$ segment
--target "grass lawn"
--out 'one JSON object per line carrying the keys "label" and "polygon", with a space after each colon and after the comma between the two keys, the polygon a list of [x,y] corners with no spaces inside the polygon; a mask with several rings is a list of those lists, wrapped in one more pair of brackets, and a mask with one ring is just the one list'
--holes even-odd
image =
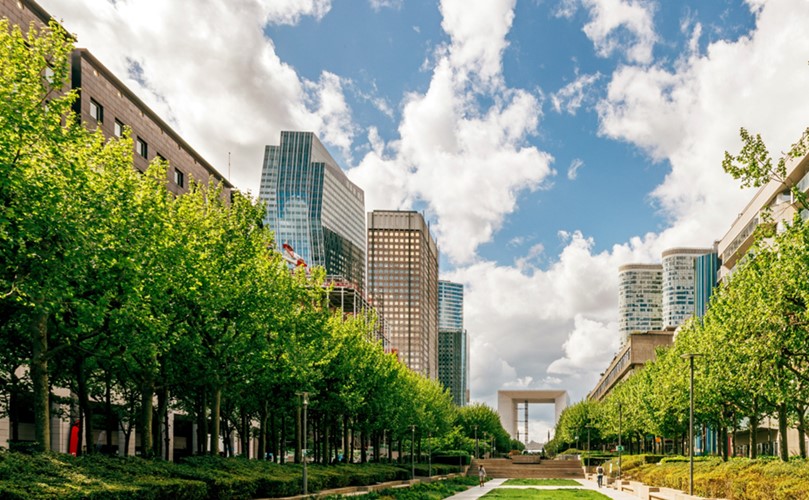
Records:
{"label": "grass lawn", "polygon": [[610,498],[592,490],[574,489],[541,490],[533,489],[520,489],[498,488],[486,494],[481,498],[488,499],[505,499],[556,500],[601,500]]}
{"label": "grass lawn", "polygon": [[568,479],[509,479],[503,484],[510,486],[580,486],[580,483],[574,480]]}

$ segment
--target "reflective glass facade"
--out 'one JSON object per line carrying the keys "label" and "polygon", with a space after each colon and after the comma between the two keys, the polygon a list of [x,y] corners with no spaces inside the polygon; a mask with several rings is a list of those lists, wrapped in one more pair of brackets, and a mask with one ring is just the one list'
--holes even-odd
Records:
{"label": "reflective glass facade", "polygon": [[718,278],[719,262],[718,256],[716,252],[706,254],[696,257],[695,262],[695,314],[701,318],[705,316],[708,308],[710,298],[717,283]]}
{"label": "reflective glass facade", "polygon": [[467,333],[463,327],[463,285],[447,281],[438,281],[438,312],[439,322],[438,345],[438,378],[444,387],[448,389],[455,404],[459,406],[465,405],[468,401],[469,347]]}
{"label": "reflective glass facade", "polygon": [[283,131],[279,145],[266,146],[259,197],[266,205],[265,223],[274,231],[278,249],[286,242],[304,259],[308,266],[323,266],[329,275],[341,276],[359,290],[363,290],[365,273],[365,219],[363,191],[350,181],[315,135],[310,132],[295,132]]}
{"label": "reflective glass facade", "polygon": [[664,328],[675,328],[681,325],[695,313],[695,259],[703,254],[711,253],[711,249],[674,248],[663,252],[662,258],[663,272],[662,290],[663,296],[662,314]]}

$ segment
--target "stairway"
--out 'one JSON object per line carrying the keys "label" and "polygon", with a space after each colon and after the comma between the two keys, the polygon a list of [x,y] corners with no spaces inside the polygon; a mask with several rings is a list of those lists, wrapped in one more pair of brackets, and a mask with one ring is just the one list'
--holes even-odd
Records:
{"label": "stairway", "polygon": [[539,479],[550,478],[585,478],[580,460],[553,460],[549,459],[543,460],[539,463],[525,464],[515,464],[509,459],[482,459],[473,461],[468,471],[468,476],[477,476],[478,466],[482,464],[485,469],[487,477],[496,478],[535,478]]}

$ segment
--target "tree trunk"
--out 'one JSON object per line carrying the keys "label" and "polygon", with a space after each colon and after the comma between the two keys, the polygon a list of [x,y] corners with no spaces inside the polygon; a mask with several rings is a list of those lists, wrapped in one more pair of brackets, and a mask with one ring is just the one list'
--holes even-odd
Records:
{"label": "tree trunk", "polygon": [[721,449],[722,458],[723,462],[727,462],[729,458],[728,430],[727,426],[721,426],[719,433],[719,437]]}
{"label": "tree trunk", "polygon": [[95,451],[93,439],[92,414],[92,410],[90,406],[84,364],[84,358],[82,357],[75,360],[75,372],[77,387],[77,393],[79,405],[80,418],[83,424],[85,431],[84,436],[84,450],[89,454]]}
{"label": "tree trunk", "polygon": [[805,459],[807,455],[806,444],[806,435],[805,408],[799,408],[797,413],[798,423],[797,427],[798,429],[799,447],[800,457]]}
{"label": "tree trunk", "polygon": [[108,368],[105,372],[105,422],[106,442],[107,450],[112,450],[112,435],[116,430],[113,422],[112,399],[112,383],[111,381],[112,375]]}
{"label": "tree trunk", "polygon": [[258,449],[257,453],[260,460],[266,460],[267,456],[267,400],[265,399],[261,404],[259,410],[259,428]]}
{"label": "tree trunk", "polygon": [[211,454],[215,456],[219,455],[219,442],[221,419],[220,415],[221,407],[221,388],[217,386],[214,390],[211,414],[212,425],[211,440]]}
{"label": "tree trunk", "polygon": [[50,451],[50,416],[49,393],[49,383],[47,354],[48,346],[47,315],[43,313],[37,313],[31,327],[32,349],[32,357],[30,370],[31,374],[33,392],[34,436],[37,448],[42,451]]}
{"label": "tree trunk", "polygon": [[168,427],[167,423],[168,415],[168,388],[162,387],[157,392],[157,424],[154,429],[155,449],[155,456],[168,460],[168,447],[166,444],[168,441]]}
{"label": "tree trunk", "polygon": [[749,440],[748,444],[749,446],[748,457],[752,459],[756,458],[757,454],[756,446],[757,444],[757,430],[759,421],[757,417],[749,417]]}
{"label": "tree trunk", "polygon": [[11,388],[9,406],[9,415],[11,431],[11,440],[14,442],[19,441],[20,400],[19,378],[16,375],[17,366],[10,368]]}
{"label": "tree trunk", "polygon": [[[283,413],[281,413],[280,418],[280,427],[281,437],[277,453],[280,457],[280,464],[286,464],[286,446],[287,438],[286,415]],[[273,431],[273,440],[275,440],[275,431]],[[272,422],[274,427],[275,423],[275,419],[273,419]],[[273,445],[275,448],[275,441]]]}
{"label": "tree trunk", "polygon": [[249,453],[250,429],[249,423],[246,411],[242,408],[241,415],[241,421],[242,427],[240,433],[242,452],[241,454],[246,458],[251,458]]}
{"label": "tree trunk", "polygon": [[208,419],[207,415],[208,411],[207,404],[207,390],[203,388],[200,392],[198,399],[199,403],[197,417],[197,454],[207,454],[208,450]]}
{"label": "tree trunk", "polygon": [[788,425],[787,420],[788,416],[788,412],[786,403],[781,403],[778,407],[778,414],[780,438],[780,459],[785,462],[789,461],[788,436]]}
{"label": "tree trunk", "polygon": [[150,458],[154,455],[153,444],[153,412],[154,380],[149,380],[143,386],[142,397],[141,420],[141,455],[145,458]]}

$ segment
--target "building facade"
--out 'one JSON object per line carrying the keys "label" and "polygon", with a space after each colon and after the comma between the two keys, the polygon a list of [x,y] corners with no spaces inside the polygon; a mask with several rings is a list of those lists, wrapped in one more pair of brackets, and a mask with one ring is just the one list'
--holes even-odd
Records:
{"label": "building facade", "polygon": [[456,406],[465,406],[469,400],[468,382],[469,362],[469,347],[467,333],[463,326],[463,300],[464,296],[462,284],[438,280],[438,379],[444,387],[448,389]]}
{"label": "building facade", "polygon": [[259,195],[266,206],[265,222],[274,232],[279,251],[284,251],[283,245],[287,244],[310,266],[323,266],[328,275],[339,277],[359,291],[364,290],[366,237],[365,226],[364,192],[350,181],[323,145],[313,133],[284,131],[281,135],[280,144],[266,146]]}
{"label": "building facade", "polygon": [[662,279],[663,267],[658,264],[628,264],[619,267],[619,330],[622,344],[625,344],[632,333],[662,329]]}
{"label": "building facade", "polygon": [[716,251],[711,251],[713,252],[702,255],[696,257],[694,262],[695,296],[695,316],[700,318],[704,317],[707,311],[710,299],[718,282],[718,275],[720,263]]}
{"label": "building facade", "polygon": [[662,310],[663,328],[675,328],[681,325],[695,314],[695,259],[700,256],[712,253],[712,249],[674,248],[662,252]]}
{"label": "building facade", "polygon": [[415,211],[375,211],[368,214],[368,295],[371,303],[386,321],[389,329],[391,345],[403,363],[414,371],[430,378],[437,379],[438,372],[438,248],[423,217]]}

